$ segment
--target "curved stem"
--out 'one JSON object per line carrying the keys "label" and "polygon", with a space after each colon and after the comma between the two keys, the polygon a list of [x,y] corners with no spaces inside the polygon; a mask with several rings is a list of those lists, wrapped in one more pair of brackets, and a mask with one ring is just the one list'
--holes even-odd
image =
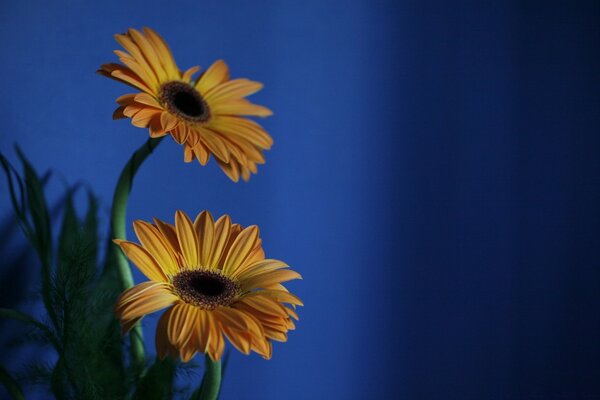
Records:
{"label": "curved stem", "polygon": [[205,371],[201,386],[199,399],[204,400],[217,400],[219,394],[221,382],[221,377],[222,373],[221,368],[221,361],[213,361],[207,354],[205,357]]}
{"label": "curved stem", "polygon": [[[122,171],[118,180],[113,199],[111,215],[111,226],[112,238],[126,240],[126,212],[129,195],[131,191],[133,180],[137,171],[146,158],[154,151],[163,138],[150,138],[147,142],[134,152]],[[133,286],[133,279],[131,270],[127,259],[124,254],[120,251],[116,245],[111,243],[118,275],[123,289],[129,288]],[[131,348],[132,362],[142,371],[145,364],[145,352],[141,327],[138,323],[131,332]]]}

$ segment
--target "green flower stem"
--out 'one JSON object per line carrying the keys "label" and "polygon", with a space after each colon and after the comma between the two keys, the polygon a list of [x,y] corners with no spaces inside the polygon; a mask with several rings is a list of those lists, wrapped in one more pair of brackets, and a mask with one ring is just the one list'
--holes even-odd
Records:
{"label": "green flower stem", "polygon": [[219,393],[220,389],[222,372],[221,369],[221,361],[213,361],[207,354],[205,357],[205,371],[200,391],[200,400],[217,400]]}
{"label": "green flower stem", "polygon": [[[111,217],[111,224],[112,238],[126,240],[126,215],[127,203],[135,175],[140,166],[159,144],[163,138],[150,138],[147,142],[134,152],[122,171],[115,189],[112,206]],[[142,371],[145,364],[145,355],[144,344],[141,326],[138,323],[133,329],[131,333],[131,349],[132,361]],[[131,270],[127,259],[116,245],[112,243],[114,258],[117,268],[117,272],[124,290],[133,286],[133,279]]]}

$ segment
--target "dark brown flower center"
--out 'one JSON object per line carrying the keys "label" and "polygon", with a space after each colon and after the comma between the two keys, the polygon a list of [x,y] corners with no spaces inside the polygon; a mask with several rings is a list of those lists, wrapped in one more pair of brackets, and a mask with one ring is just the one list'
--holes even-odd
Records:
{"label": "dark brown flower center", "polygon": [[206,309],[213,309],[221,305],[228,305],[239,292],[239,287],[235,282],[219,273],[214,271],[206,270],[192,270],[180,272],[173,277],[173,284],[175,291],[180,298],[186,302]]}
{"label": "dark brown flower center", "polygon": [[183,119],[192,122],[204,122],[208,120],[210,116],[210,111],[207,104],[198,91],[188,84],[183,82],[170,82],[163,84],[160,90],[160,98],[162,102],[171,113],[176,115]]}

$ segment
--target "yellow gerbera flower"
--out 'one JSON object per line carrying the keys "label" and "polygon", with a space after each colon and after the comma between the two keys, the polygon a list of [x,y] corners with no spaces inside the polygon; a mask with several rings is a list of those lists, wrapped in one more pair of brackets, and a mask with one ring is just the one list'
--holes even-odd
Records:
{"label": "yellow gerbera flower", "polygon": [[148,128],[151,137],[160,137],[170,133],[176,142],[184,145],[184,161],[190,162],[197,158],[201,165],[206,165],[212,153],[223,171],[236,183],[240,176],[247,181],[252,173],[256,173],[258,164],[264,164],[263,150],[271,148],[272,139],[259,124],[241,116],[254,116],[265,117],[273,114],[269,109],[252,103],[244,98],[262,89],[263,84],[245,79],[230,79],[227,65],[220,59],[194,80],[192,76],[201,69],[196,66],[184,72],[180,71],[165,41],[153,30],[144,27],[143,32],[131,29],[125,34],[115,35],[116,40],[126,51],[115,50],[122,64],[112,63],[102,65],[98,72],[103,75],[134,87],[143,92],[123,95],[116,100],[119,106],[112,116],[116,119],[130,117],[134,126]]}
{"label": "yellow gerbera flower", "polygon": [[154,224],[142,221],[134,221],[134,228],[141,245],[127,241],[115,240],[127,256],[150,281],[139,284],[125,291],[118,299],[115,311],[126,333],[142,316],[169,307],[157,324],[156,347],[159,358],[169,355],[187,362],[198,352],[208,354],[214,360],[220,359],[224,349],[224,334],[239,351],[245,354],[254,351],[267,359],[271,358],[272,349],[271,340],[286,342],[288,330],[295,329],[291,318],[298,319],[294,310],[296,305],[303,305],[299,298],[288,292],[281,282],[302,278],[299,274],[291,270],[281,261],[265,258],[257,225],[243,229],[239,224],[232,224],[229,216],[224,215],[215,222],[210,213],[204,211],[197,216],[193,223],[184,212],[176,211],[175,226],[154,218]]}

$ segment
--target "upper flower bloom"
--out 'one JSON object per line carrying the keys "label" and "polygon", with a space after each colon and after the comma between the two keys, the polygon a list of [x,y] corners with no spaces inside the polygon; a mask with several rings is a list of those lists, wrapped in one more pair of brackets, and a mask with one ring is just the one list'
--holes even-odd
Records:
{"label": "upper flower bloom", "polygon": [[126,332],[144,315],[169,307],[159,320],[156,333],[156,344],[158,356],[163,359],[166,355],[180,356],[185,363],[198,352],[207,353],[214,360],[220,359],[224,349],[224,334],[239,351],[247,354],[252,350],[268,359],[272,351],[271,340],[287,341],[287,331],[295,328],[291,318],[297,318],[294,308],[303,303],[281,284],[286,281],[300,278],[299,274],[287,268],[286,264],[278,260],[266,259],[257,227],[251,226],[244,229],[238,224],[232,224],[229,216],[223,216],[215,222],[210,213],[204,211],[192,222],[185,213],[177,211],[174,226],[156,219],[153,224],[136,220],[134,227],[141,245],[126,241],[114,240],[150,281],[139,284],[125,291],[117,300],[116,313]]}
{"label": "upper flower bloom", "polygon": [[258,164],[264,163],[263,150],[268,150],[272,144],[272,139],[259,124],[242,116],[254,116],[265,117],[273,114],[269,109],[252,103],[244,98],[262,89],[263,84],[245,79],[230,79],[227,65],[221,60],[217,61],[194,80],[192,76],[201,70],[197,65],[184,72],[179,70],[165,41],[153,30],[144,27],[143,32],[131,29],[125,34],[115,35],[116,40],[126,51],[115,50],[122,64],[112,63],[102,65],[98,72],[103,75],[134,87],[142,92],[123,95],[116,100],[119,105],[113,115],[114,119],[130,117],[133,125],[149,129],[150,137],[160,137],[170,133],[177,143],[184,145],[184,161],[189,162],[196,159],[204,166],[212,153],[223,171],[236,183],[240,177],[247,181],[252,173],[256,173]]}

